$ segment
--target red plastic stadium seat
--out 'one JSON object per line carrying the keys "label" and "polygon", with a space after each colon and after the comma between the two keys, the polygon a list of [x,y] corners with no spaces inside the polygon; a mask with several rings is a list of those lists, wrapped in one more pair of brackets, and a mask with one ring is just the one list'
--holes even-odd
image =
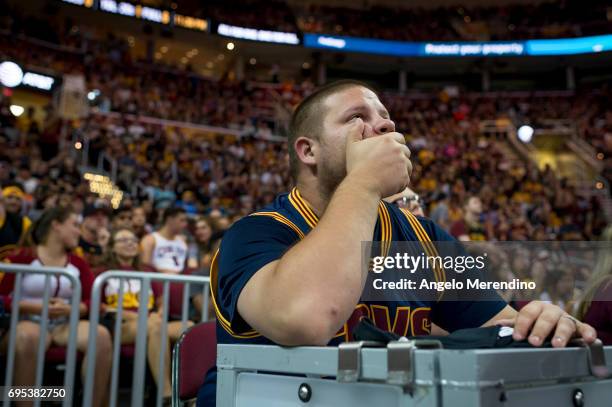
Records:
{"label": "red plastic stadium seat", "polygon": [[[169,297],[168,301],[169,313],[170,316],[176,318],[180,318],[182,314],[184,283],[169,283]],[[163,282],[153,282],[152,285],[155,285],[157,290],[160,294],[160,296],[163,291]],[[182,275],[188,275],[192,274],[194,270],[190,269],[185,269]],[[186,294],[189,295],[189,292]]]}
{"label": "red plastic stadium seat", "polygon": [[170,283],[169,292],[169,299],[168,303],[169,309],[169,315],[176,317],[180,317],[182,315],[183,293],[184,285],[177,283]]}
{"label": "red plastic stadium seat", "polygon": [[[59,364],[65,362],[67,349],[66,347],[52,346],[46,351],[45,358],[46,362]],[[129,358],[133,358],[135,354],[135,345],[132,344],[128,345],[122,345],[120,350],[121,357]],[[77,351],[77,361],[81,362],[84,356],[82,352]]]}
{"label": "red plastic stadium seat", "polygon": [[177,394],[180,401],[186,401],[195,398],[206,374],[216,363],[216,321],[208,321],[194,326],[187,330],[181,337],[175,346],[173,358],[173,393]]}
{"label": "red plastic stadium seat", "polygon": [[126,358],[134,358],[135,354],[135,345],[133,344],[127,344],[125,345],[121,345],[120,352],[121,357]]}
{"label": "red plastic stadium seat", "polygon": [[[55,363],[57,364],[64,363],[66,359],[67,348],[58,346],[52,346],[46,351],[45,358],[46,362],[51,363]],[[83,357],[83,354],[77,350],[77,361],[81,361]]]}

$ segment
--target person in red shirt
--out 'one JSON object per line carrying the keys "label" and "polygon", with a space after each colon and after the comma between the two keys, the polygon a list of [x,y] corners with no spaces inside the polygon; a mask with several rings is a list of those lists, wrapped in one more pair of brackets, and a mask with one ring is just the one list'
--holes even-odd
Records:
{"label": "person in red shirt", "polygon": [[[71,208],[55,207],[44,212],[40,218],[32,225],[29,238],[33,246],[21,249],[7,258],[8,262],[35,266],[64,267],[79,278],[83,290],[79,309],[81,317],[86,317],[89,311],[90,295],[94,277],[87,263],[82,258],[70,252],[77,246],[80,232],[78,216]],[[20,320],[17,327],[14,386],[33,386],[35,379],[35,369],[38,344],[40,337],[40,327],[45,276],[41,274],[32,274],[28,273],[23,275],[21,286],[21,299],[19,304],[11,304],[19,307]],[[94,389],[94,406],[102,405],[108,392],[109,374],[111,366],[111,338],[107,329],[100,325],[97,330],[97,347],[95,355],[88,355],[87,350],[89,330],[89,321],[82,320],[78,322],[77,341],[77,349],[85,354],[81,372],[84,379],[88,359],[92,357],[96,359],[96,371]],[[47,345],[66,346],[70,328],[68,323],[71,307],[69,303],[72,293],[72,286],[67,277],[55,276],[50,281],[49,287],[50,293]],[[2,292],[13,292],[15,283],[14,274],[6,274],[2,282]]]}
{"label": "person in red shirt", "polygon": [[470,196],[465,200],[463,208],[464,214],[464,218],[456,222],[450,227],[450,234],[452,235],[460,241],[482,241],[487,240],[486,231],[484,226],[480,221],[480,216],[482,212],[482,202],[478,196]]}
{"label": "person in red shirt", "polygon": [[[577,310],[576,315],[578,319],[587,323],[595,328],[599,337],[605,345],[612,345],[612,253],[608,250],[602,250],[594,271],[587,284],[580,303]],[[609,226],[603,233],[602,240],[609,244],[612,242],[612,226]]]}
{"label": "person in red shirt", "polygon": [[[161,291],[158,284],[153,283],[147,299],[147,305],[149,312],[147,331],[148,338],[147,345],[147,354],[149,366],[153,377],[157,382],[159,375],[159,357],[162,346],[166,347],[164,363],[165,365],[163,383],[164,404],[170,405],[171,390],[170,373],[170,352],[169,339],[162,345],[160,336],[162,325],[161,310],[155,310],[161,302],[155,300],[161,297]],[[151,268],[140,264],[139,257],[139,239],[131,229],[125,228],[119,228],[111,233],[108,252],[104,262],[106,270],[147,271],[156,271]],[[134,344],[138,333],[138,311],[141,295],[141,279],[125,279],[123,283],[123,305],[121,335],[120,339],[122,344]],[[105,308],[107,312],[116,312],[119,300],[120,279],[110,278],[103,289]],[[170,322],[169,328],[178,323]]]}

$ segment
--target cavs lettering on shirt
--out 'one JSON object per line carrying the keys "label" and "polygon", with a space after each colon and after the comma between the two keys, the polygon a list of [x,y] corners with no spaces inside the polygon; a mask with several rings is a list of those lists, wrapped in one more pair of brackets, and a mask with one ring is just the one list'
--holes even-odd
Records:
{"label": "cavs lettering on shirt", "polygon": [[365,317],[371,319],[376,326],[382,330],[394,333],[401,336],[418,336],[431,334],[430,307],[423,307],[397,306],[394,311],[395,316],[392,321],[390,307],[386,305],[370,304],[359,303],[356,307],[348,321],[344,324],[342,329],[337,333],[335,337],[347,341],[353,340],[350,335],[361,319]]}
{"label": "cavs lettering on shirt", "polygon": [[[268,206],[236,222],[225,234],[211,265],[211,294],[217,317],[217,343],[232,343],[269,344],[273,343],[248,325],[242,318],[237,309],[237,303],[240,293],[251,277],[265,265],[282,257],[287,250],[306,236],[317,224],[319,220],[309,204],[303,198],[295,187],[290,193],[281,194]],[[367,301],[361,298],[350,317],[328,344],[335,345],[341,342],[352,340],[353,329],[362,317],[367,317],[381,329],[404,336],[429,335],[433,323],[450,332],[460,328],[477,327],[490,319],[505,307],[505,302],[494,292],[482,292],[483,299],[471,301],[446,301],[418,298],[416,294],[400,298],[390,298],[386,301]],[[428,219],[416,216],[393,205],[381,201],[372,240],[379,243],[381,255],[387,255],[393,241],[415,241],[427,255],[436,255],[436,249],[432,242],[454,240],[450,235]],[[429,278],[438,282],[446,281],[445,271],[434,267],[430,272]]]}

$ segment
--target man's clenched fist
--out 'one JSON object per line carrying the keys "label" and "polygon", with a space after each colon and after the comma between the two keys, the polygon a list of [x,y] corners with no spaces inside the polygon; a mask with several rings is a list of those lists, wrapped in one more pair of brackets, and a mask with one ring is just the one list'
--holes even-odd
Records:
{"label": "man's clenched fist", "polygon": [[376,193],[382,198],[395,194],[403,190],[409,185],[412,166],[410,159],[411,152],[407,146],[403,135],[397,132],[392,132],[363,139],[365,125],[362,119],[356,119],[352,129],[348,132],[346,142],[346,155],[347,175],[356,176],[371,190]]}

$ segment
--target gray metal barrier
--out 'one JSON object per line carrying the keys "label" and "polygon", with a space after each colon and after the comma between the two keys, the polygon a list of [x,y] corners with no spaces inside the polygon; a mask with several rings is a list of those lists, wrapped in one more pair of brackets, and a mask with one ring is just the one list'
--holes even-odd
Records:
{"label": "gray metal barrier", "polygon": [[425,339],[393,341],[387,344],[365,341],[344,343],[337,347],[283,347],[271,345],[219,344],[217,348],[217,406],[227,407],[242,406],[256,407],[335,406],[368,407],[374,406],[395,407],[482,407],[609,406],[612,398],[612,379],[606,375],[612,370],[612,347],[603,347],[601,342],[587,346],[561,349],[547,348],[442,349],[439,342]]}
{"label": "gray metal barrier", "polygon": [[[121,327],[123,309],[124,281],[137,280],[141,281],[137,322],[139,335],[137,335],[135,346],[134,366],[130,406],[134,407],[143,405],[145,378],[147,337],[148,301],[152,281],[163,282],[162,325],[160,336],[162,344],[166,343],[167,337],[169,306],[170,283],[176,283],[183,284],[183,297],[181,315],[182,330],[187,329],[190,284],[202,285],[203,302],[201,312],[201,321],[205,321],[208,315],[210,278],[202,276],[180,275],[172,275],[153,272],[136,272],[112,270],[101,274],[95,279],[92,290],[90,314],[90,321],[92,332],[89,337],[88,352],[95,353],[96,345],[96,336],[93,330],[98,325],[103,286],[111,279],[119,279],[118,301],[114,329],[113,353],[109,405],[113,407],[117,405],[117,396],[118,392]],[[83,405],[88,406],[92,404],[95,367],[95,361],[88,362],[83,400]],[[165,367],[164,362],[166,347],[162,346],[158,360],[159,366],[159,374],[155,406],[161,406],[163,399],[163,380]]]}
{"label": "gray metal barrier", "polygon": [[[63,402],[63,406],[72,406],[76,360],[77,327],[79,320],[79,310],[81,299],[81,284],[79,278],[70,273],[67,269],[54,267],[37,267],[22,265],[0,263],[0,272],[16,274],[15,279],[15,285],[12,297],[12,306],[9,333],[7,360],[4,386],[8,387],[12,385],[14,369],[17,326],[19,319],[19,309],[18,305],[21,300],[21,286],[24,274],[45,274],[43,305],[40,324],[40,336],[37,354],[37,363],[34,387],[39,388],[43,385],[43,376],[46,350],[45,346],[47,334],[51,277],[62,276],[68,278],[72,284],[71,310],[69,318],[69,333],[66,354],[64,381],[64,387],[66,391],[66,396]],[[8,406],[10,402],[6,392],[3,405]],[[34,402],[35,407],[40,405],[40,398]]]}

